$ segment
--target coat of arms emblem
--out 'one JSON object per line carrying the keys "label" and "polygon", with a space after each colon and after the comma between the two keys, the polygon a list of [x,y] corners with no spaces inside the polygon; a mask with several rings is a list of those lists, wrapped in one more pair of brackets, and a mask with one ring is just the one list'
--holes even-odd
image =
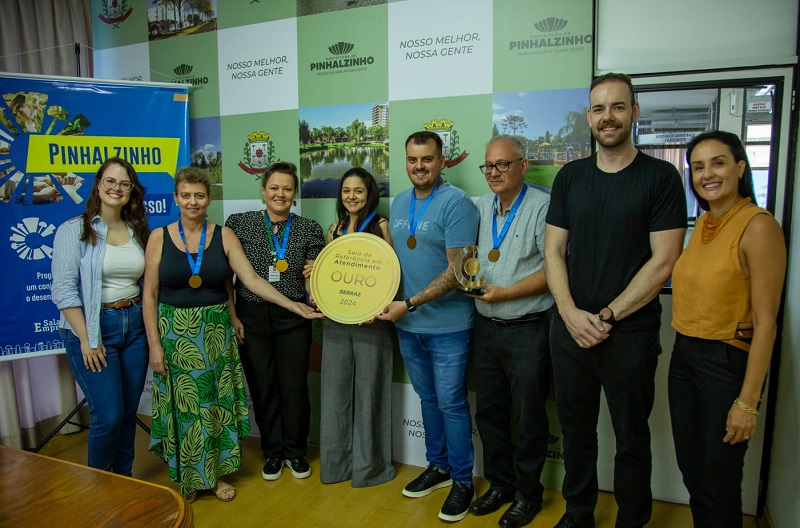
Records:
{"label": "coat of arms emblem", "polygon": [[459,137],[453,122],[446,119],[434,119],[423,125],[425,130],[434,132],[442,138],[443,148],[443,155],[445,159],[445,167],[449,168],[459,164],[469,155],[466,151],[462,152],[459,145]]}
{"label": "coat of arms emblem", "polygon": [[130,16],[133,10],[127,6],[127,0],[102,0],[102,13],[97,17],[106,24],[112,25],[113,28],[118,28],[120,23]]}
{"label": "coat of arms emblem", "polygon": [[247,141],[244,146],[244,159],[239,163],[239,167],[249,174],[259,177],[266,172],[267,167],[275,161],[275,149],[273,143],[270,139],[270,134],[263,131],[250,133],[247,137]]}

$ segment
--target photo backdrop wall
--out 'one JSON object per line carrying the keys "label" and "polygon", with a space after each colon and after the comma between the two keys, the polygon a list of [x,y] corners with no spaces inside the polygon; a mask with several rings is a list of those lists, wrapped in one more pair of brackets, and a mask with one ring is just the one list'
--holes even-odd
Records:
{"label": "photo backdrop wall", "polygon": [[[297,211],[326,227],[334,218],[335,183],[347,166],[364,166],[376,175],[384,195],[381,211],[387,213],[390,198],[410,186],[405,170],[404,138],[423,127],[440,133],[445,143],[446,179],[476,197],[489,192],[479,169],[487,141],[498,132],[518,135],[525,141],[532,168],[525,179],[548,187],[560,165],[590,152],[589,138],[585,120],[593,43],[592,0],[265,0],[92,0],[95,76],[99,78],[189,83],[191,163],[210,170],[215,188],[210,217],[220,223],[231,212],[263,208],[259,195],[260,175],[268,164],[279,159],[297,163],[303,182]],[[394,412],[395,459],[424,466],[423,431],[418,403],[397,357]],[[562,471],[559,427],[552,411],[551,455],[547,478],[549,487],[560,487]],[[476,435],[477,472],[481,472],[480,442]],[[318,391],[318,379],[312,371],[312,386]]]}

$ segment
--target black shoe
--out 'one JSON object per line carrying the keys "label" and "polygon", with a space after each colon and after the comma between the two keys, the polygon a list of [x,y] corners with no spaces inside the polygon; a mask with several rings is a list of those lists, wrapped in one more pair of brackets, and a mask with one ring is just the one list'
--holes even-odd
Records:
{"label": "black shoe", "polygon": [[542,504],[523,500],[514,500],[511,505],[500,518],[499,525],[503,528],[520,528],[530,523],[536,515],[542,508]]}
{"label": "black shoe", "polygon": [[565,513],[554,528],[595,528],[595,521],[593,515],[582,517],[568,513]]}
{"label": "black shoe", "polygon": [[266,480],[274,481],[280,478],[282,473],[282,465],[283,463],[281,459],[276,457],[268,457],[264,466],[262,470],[262,478]]}
{"label": "black shoe", "polygon": [[490,487],[488,491],[476,499],[470,506],[470,513],[477,516],[485,515],[496,511],[504,504],[513,501],[513,495],[511,494],[506,495],[499,492],[494,488]]}
{"label": "black shoe", "polygon": [[435,490],[445,487],[450,486],[452,483],[449,472],[445,473],[441,473],[436,466],[431,465],[426,468],[422,474],[411,482],[403,489],[402,494],[407,497],[416,498],[426,496]]}
{"label": "black shoe", "polygon": [[286,459],[285,463],[290,469],[292,474],[295,478],[302,479],[308,478],[311,474],[311,470],[306,460],[302,457],[295,457],[297,458]]}
{"label": "black shoe", "polygon": [[463,484],[457,481],[453,481],[451,490],[438,515],[441,520],[452,522],[459,521],[466,517],[469,511],[471,503],[474,497],[474,486],[471,484]]}

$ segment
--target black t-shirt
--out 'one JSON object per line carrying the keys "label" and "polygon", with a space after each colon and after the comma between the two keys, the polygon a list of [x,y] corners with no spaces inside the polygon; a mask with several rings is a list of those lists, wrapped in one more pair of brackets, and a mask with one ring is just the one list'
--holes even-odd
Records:
{"label": "black t-shirt", "polygon": [[[597,168],[596,156],[570,162],[559,171],[554,182],[546,223],[568,230],[567,266],[570,292],[577,307],[595,314],[619,295],[628,285],[635,275],[652,256],[649,237],[649,233],[686,227],[687,216],[685,193],[680,175],[674,165],[639,152],[629,166],[617,173],[606,173]],[[617,328],[659,328],[661,307],[657,297],[647,305],[618,323]]]}

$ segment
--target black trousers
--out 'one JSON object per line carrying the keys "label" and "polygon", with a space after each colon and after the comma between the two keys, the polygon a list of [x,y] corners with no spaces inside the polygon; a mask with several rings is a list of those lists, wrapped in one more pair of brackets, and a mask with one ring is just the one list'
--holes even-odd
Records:
{"label": "black trousers", "polygon": [[669,399],[672,428],[678,464],[690,496],[690,504],[695,528],[740,528],[743,523],[741,489],[744,459],[749,442],[732,445],[722,442],[726,432],[727,415],[739,393],[744,379],[748,357],[747,352],[721,342],[690,337],[677,333],[669,370]]}
{"label": "black trousers", "polygon": [[237,315],[244,327],[245,335],[244,344],[240,346],[240,355],[253,403],[255,417],[261,436],[261,448],[265,457],[292,458],[306,456],[310,421],[310,406],[307,381],[309,364],[309,350],[311,339],[311,322],[272,303],[260,304],[239,299],[236,304]]}
{"label": "black trousers", "polygon": [[648,419],[654,402],[656,366],[661,349],[658,331],[612,331],[608,339],[589,349],[580,348],[569,333],[557,312],[553,317],[550,337],[558,411],[563,435],[565,474],[562,490],[568,512],[581,516],[592,515],[597,501],[597,464],[598,450],[597,429],[601,388],[605,393],[616,439],[616,454],[614,460],[614,483],[615,497],[618,504],[616,527],[643,527],[649,520],[652,512],[651,475],[652,470],[651,441]]}
{"label": "black trousers", "polygon": [[[550,356],[548,339],[549,313],[540,319],[517,326],[497,326],[490,320],[480,316],[475,317],[473,348],[475,367],[476,405],[476,421],[483,445],[484,467],[485,476],[493,488],[501,493],[512,495],[516,498],[541,504],[543,489],[540,479],[546,459],[549,434],[549,425],[545,407],[549,389]],[[516,447],[511,435],[515,429],[518,433]]]}

